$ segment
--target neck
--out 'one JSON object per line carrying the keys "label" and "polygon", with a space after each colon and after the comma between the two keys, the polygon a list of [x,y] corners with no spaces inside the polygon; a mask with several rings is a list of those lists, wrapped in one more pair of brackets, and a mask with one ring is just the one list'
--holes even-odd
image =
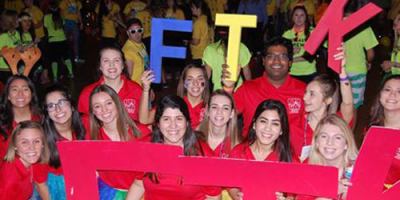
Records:
{"label": "neck", "polygon": [[318,122],[324,117],[327,115],[327,111],[326,108],[321,108],[317,110],[309,113],[308,115],[308,119],[309,121],[313,120],[317,122]]}
{"label": "neck", "polygon": [[386,111],[385,109],[384,114],[384,125],[385,127],[394,128],[400,128],[400,112],[396,111]]}
{"label": "neck", "polygon": [[63,124],[54,124],[57,131],[61,136],[69,140],[72,140],[73,139],[71,125],[71,120],[69,120],[69,121]]}
{"label": "neck", "polygon": [[123,81],[121,78],[118,78],[114,80],[110,80],[105,78],[104,81],[104,82],[106,85],[111,87],[112,88],[118,93],[121,87],[122,87]]}
{"label": "neck", "polygon": [[274,143],[268,144],[263,144],[258,140],[257,139],[253,145],[252,145],[255,152],[268,155],[271,151],[272,153],[272,148]]}
{"label": "neck", "polygon": [[103,124],[103,129],[108,133],[118,132],[117,129],[117,125],[116,120],[113,122],[111,122],[107,124]]}
{"label": "neck", "polygon": [[327,160],[326,163],[327,166],[331,166],[335,167],[339,169],[341,169],[345,167],[344,165],[344,161],[342,157],[338,157],[337,159],[333,160]]}
{"label": "neck", "polygon": [[198,104],[202,102],[202,97],[200,96],[196,97],[190,96],[192,95],[187,95],[188,100],[192,106],[198,105]]}
{"label": "neck", "polygon": [[293,28],[297,31],[304,31],[304,24],[300,25],[294,24]]}
{"label": "neck", "polygon": [[270,77],[267,77],[270,83],[276,88],[278,88],[283,85],[287,78],[287,76],[282,79],[278,80],[271,79]]}
{"label": "neck", "polygon": [[27,107],[19,108],[12,108],[14,116],[14,121],[18,122],[26,120],[30,120],[31,118],[31,111],[29,107],[30,106],[25,106]]}
{"label": "neck", "polygon": [[219,143],[221,142],[225,139],[226,135],[226,129],[227,131],[226,125],[221,127],[219,127],[211,125],[209,131],[208,136],[208,140],[219,141]]}

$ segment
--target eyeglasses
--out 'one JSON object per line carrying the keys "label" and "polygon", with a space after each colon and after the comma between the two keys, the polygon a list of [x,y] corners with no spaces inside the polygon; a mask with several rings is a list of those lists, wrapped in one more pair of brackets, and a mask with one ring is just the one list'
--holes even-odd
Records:
{"label": "eyeglasses", "polygon": [[136,32],[141,33],[145,30],[142,28],[139,28],[135,29],[128,30],[131,34],[135,34]]}
{"label": "eyeglasses", "polygon": [[268,54],[264,57],[266,57],[266,59],[270,60],[279,59],[281,61],[288,61],[289,59],[289,58],[287,54],[274,54],[270,53],[272,54]]}
{"label": "eyeglasses", "polygon": [[61,108],[65,107],[65,106],[69,105],[69,101],[66,99],[59,99],[57,103],[52,103],[46,104],[46,110],[49,112],[55,111],[56,109],[56,107]]}

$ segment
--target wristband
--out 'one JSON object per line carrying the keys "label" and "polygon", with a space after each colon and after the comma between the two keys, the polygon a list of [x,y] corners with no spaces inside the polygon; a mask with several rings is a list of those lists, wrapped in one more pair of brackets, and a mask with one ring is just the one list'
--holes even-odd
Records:
{"label": "wristband", "polygon": [[349,80],[348,76],[347,76],[343,78],[340,77],[340,79],[339,77],[340,81],[345,81]]}

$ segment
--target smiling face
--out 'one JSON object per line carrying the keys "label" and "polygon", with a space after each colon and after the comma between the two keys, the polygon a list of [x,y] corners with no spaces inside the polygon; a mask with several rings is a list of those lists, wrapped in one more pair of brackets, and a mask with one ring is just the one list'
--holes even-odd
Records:
{"label": "smiling face", "polygon": [[39,129],[33,128],[28,128],[21,130],[21,131],[16,137],[15,146],[17,155],[19,156],[21,160],[25,167],[27,167],[37,162],[40,158],[43,146],[42,135],[43,134]]}
{"label": "smiling face", "polygon": [[287,48],[285,46],[279,45],[275,45],[277,46],[270,46],[267,50],[266,55],[263,59],[263,63],[265,70],[267,73],[268,78],[275,81],[281,81],[285,79],[288,74],[289,70],[289,66],[291,65],[291,61],[289,61]]}
{"label": "smiling face", "polygon": [[113,49],[106,49],[102,51],[100,59],[100,70],[102,73],[105,79],[114,80],[116,80],[120,78],[124,66],[123,63],[123,59],[121,53]]}
{"label": "smiling face", "polygon": [[305,12],[303,11],[305,10],[300,9],[296,9],[293,14],[292,20],[293,20],[294,25],[299,26],[303,26],[305,24],[306,18],[307,17]]}
{"label": "smiling face", "polygon": [[312,81],[307,85],[305,93],[303,98],[305,106],[305,111],[309,113],[312,112],[318,111],[322,109],[327,109],[327,104],[320,85],[317,81]]}
{"label": "smiling face", "polygon": [[97,119],[101,121],[104,125],[107,125],[112,123],[116,123],[118,113],[115,102],[113,100],[110,95],[105,92],[98,92],[92,96],[91,104],[93,112]]}
{"label": "smiling face", "polygon": [[347,144],[344,132],[337,126],[332,124],[324,124],[321,128],[321,130],[319,134],[316,139],[316,146],[318,150],[328,165],[333,166],[338,166],[341,162],[343,160],[344,154],[347,149]]}
{"label": "smiling face", "polygon": [[9,89],[8,100],[10,101],[13,107],[18,108],[25,108],[29,107],[29,105],[32,99],[32,93],[27,82],[25,80],[21,79],[16,79],[10,84]]}
{"label": "smiling face", "polygon": [[133,41],[137,43],[141,43],[142,41],[143,31],[143,27],[142,27],[138,24],[133,24],[128,28],[127,32],[128,36],[131,41]]}
{"label": "smiling face", "polygon": [[200,97],[203,93],[205,88],[205,84],[206,78],[201,69],[197,68],[189,68],[186,73],[186,77],[184,83],[184,87],[186,88],[188,97],[189,96],[196,97]]}
{"label": "smiling face", "polygon": [[56,126],[57,125],[63,125],[67,123],[71,123],[72,112],[72,108],[70,103],[64,95],[59,91],[54,91],[56,92],[52,92],[47,95],[45,100],[46,106],[47,111],[50,118]]}
{"label": "smiling face", "polygon": [[379,100],[383,107],[385,111],[400,111],[400,80],[398,79],[393,79],[387,81],[384,86],[380,93],[380,98]]}
{"label": "smiling face", "polygon": [[208,111],[209,113],[209,119],[213,126],[220,127],[227,125],[227,124],[232,117],[233,117],[234,113],[232,109],[232,103],[228,97],[221,95],[216,95],[211,98],[211,99]]}
{"label": "smiling face", "polygon": [[187,120],[181,111],[177,108],[166,108],[163,113],[160,119],[158,124],[160,131],[164,138],[164,144],[176,145],[184,147],[183,146],[183,138],[185,134],[188,125]]}
{"label": "smiling face", "polygon": [[282,133],[281,123],[278,112],[275,110],[266,110],[261,113],[261,114],[257,119],[253,126],[254,129],[256,133],[256,137],[257,137],[256,141],[263,145],[267,145],[272,147],[275,143],[275,142]]}

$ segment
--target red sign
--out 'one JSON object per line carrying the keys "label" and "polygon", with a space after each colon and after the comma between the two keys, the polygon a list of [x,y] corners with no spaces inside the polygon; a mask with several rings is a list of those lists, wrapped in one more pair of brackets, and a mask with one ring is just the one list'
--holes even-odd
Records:
{"label": "red sign", "polygon": [[[96,170],[119,170],[152,172],[172,174],[183,176],[186,184],[241,187],[246,199],[274,199],[276,191],[335,198],[337,193],[338,178],[337,169],[330,167],[315,166],[303,164],[294,164],[271,162],[250,161],[231,159],[188,157],[182,156],[182,148],[159,144],[127,142],[119,142],[84,141],[80,142],[64,142],[58,143],[65,179],[67,198],[77,200],[98,199],[98,192],[96,176]],[[369,199],[395,199],[400,196],[400,184],[396,184],[389,190],[383,192],[383,183],[396,151],[400,144],[400,131],[380,128],[371,128],[366,138],[354,168],[352,179],[353,184],[349,189],[348,200]]]}

